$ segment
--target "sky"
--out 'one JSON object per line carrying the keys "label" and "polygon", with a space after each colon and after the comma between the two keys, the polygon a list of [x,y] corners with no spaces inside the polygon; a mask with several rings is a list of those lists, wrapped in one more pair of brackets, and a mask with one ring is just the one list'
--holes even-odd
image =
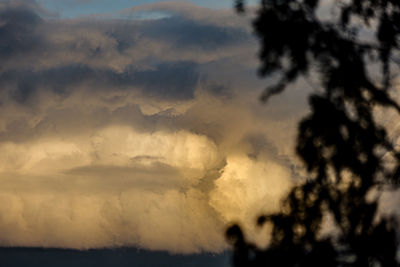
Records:
{"label": "sky", "polygon": [[[55,13],[59,16],[63,18],[74,18],[78,16],[81,16],[93,14],[118,12],[124,9],[129,8],[133,6],[139,6],[154,3],[161,2],[158,0],[113,0],[115,1],[107,0],[60,0],[56,1],[50,0],[38,0],[38,3],[45,7],[50,11]],[[230,0],[221,0],[217,1],[211,0],[192,0],[190,1],[179,1],[182,3],[191,3],[200,6],[216,9],[230,8],[233,6],[233,2]]]}
{"label": "sky", "polygon": [[[242,224],[249,239],[262,247],[268,243],[268,228],[257,228],[254,223],[258,215],[279,210],[280,200],[305,173],[293,151],[298,121],[308,112],[307,95],[312,89],[308,80],[301,80],[267,104],[261,104],[259,97],[269,80],[257,77],[258,58],[258,42],[251,31],[251,14],[240,16],[234,12],[231,1],[167,1],[46,0],[30,1],[0,1],[0,121],[0,247],[53,248],[79,250],[132,247],[148,251],[161,251],[175,255],[212,254],[218,255],[229,249],[224,236],[225,229],[234,222]],[[396,203],[399,197],[390,197],[387,202]]]}

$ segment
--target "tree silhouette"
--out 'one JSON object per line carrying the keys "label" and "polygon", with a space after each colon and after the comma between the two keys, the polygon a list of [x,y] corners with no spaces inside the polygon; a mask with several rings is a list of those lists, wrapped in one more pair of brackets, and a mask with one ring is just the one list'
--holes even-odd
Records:
{"label": "tree silhouette", "polygon": [[[257,223],[261,226],[267,223],[272,225],[271,241],[267,249],[261,249],[247,241],[240,227],[236,225],[229,228],[226,234],[234,249],[234,266],[400,266],[396,260],[397,246],[397,225],[394,216],[383,216],[378,214],[377,209],[380,197],[385,191],[398,188],[400,172],[400,153],[390,141],[386,130],[374,119],[374,110],[391,108],[400,113],[400,107],[390,96],[396,60],[399,50],[400,20],[400,0],[361,0],[331,1],[333,14],[330,18],[322,16],[320,7],[328,1],[308,0],[262,0],[257,9],[257,14],[253,27],[261,42],[260,58],[261,62],[260,74],[277,76],[277,82],[265,90],[261,99],[267,101],[275,94],[282,92],[287,86],[301,76],[317,75],[320,89],[309,97],[311,113],[299,123],[296,152],[304,163],[309,177],[302,183],[295,186],[283,201],[281,212],[260,216]],[[323,234],[323,221],[329,217],[335,233]],[[237,0],[236,5],[238,12],[244,12],[246,6],[243,0]]]}

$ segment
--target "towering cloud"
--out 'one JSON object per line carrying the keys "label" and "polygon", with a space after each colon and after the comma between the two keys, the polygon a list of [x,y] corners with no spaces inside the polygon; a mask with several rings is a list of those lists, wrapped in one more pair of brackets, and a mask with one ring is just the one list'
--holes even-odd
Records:
{"label": "towering cloud", "polygon": [[256,78],[257,47],[249,29],[248,18],[238,16],[232,11],[207,9],[188,4],[164,3],[138,7],[122,11],[123,16],[140,12],[160,12],[162,16],[140,19],[81,18],[65,20],[45,17],[45,11],[33,2],[8,1],[0,3],[0,149],[0,246],[34,246],[78,248],[129,246],[183,253],[207,251],[218,252],[226,248],[224,229],[231,221],[239,222],[252,229],[257,214],[277,210],[281,198],[297,177],[297,162],[292,152],[296,122],[305,111],[303,92],[278,97],[266,107],[258,103],[258,96],[265,83]]}

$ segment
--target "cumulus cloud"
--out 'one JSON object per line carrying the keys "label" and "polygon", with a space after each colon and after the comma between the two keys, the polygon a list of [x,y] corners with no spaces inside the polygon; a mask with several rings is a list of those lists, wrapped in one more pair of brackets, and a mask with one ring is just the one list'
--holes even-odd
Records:
{"label": "cumulus cloud", "polygon": [[267,106],[262,106],[257,100],[264,83],[256,78],[256,43],[250,32],[247,20],[225,10],[213,10],[180,3],[166,3],[137,7],[122,12],[158,11],[168,12],[168,16],[144,20],[80,19],[64,20],[43,18],[38,7],[30,3],[11,4],[0,4],[0,59],[0,112],[7,115],[0,118],[0,246],[41,246],[85,249],[103,247],[130,246],[181,253],[189,253],[205,251],[218,252],[226,248],[223,232],[226,226],[233,221],[242,223],[260,243],[265,242],[253,228],[255,218],[259,213],[277,211],[280,200],[291,186],[297,174],[293,146],[296,122],[305,111],[305,98],[302,93],[284,94]]}

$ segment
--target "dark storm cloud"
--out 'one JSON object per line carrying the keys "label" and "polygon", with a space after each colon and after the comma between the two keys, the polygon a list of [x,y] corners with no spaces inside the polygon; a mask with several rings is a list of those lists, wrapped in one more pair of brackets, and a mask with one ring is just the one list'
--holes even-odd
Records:
{"label": "dark storm cloud", "polygon": [[146,36],[156,40],[160,39],[172,44],[178,49],[189,46],[202,48],[206,50],[211,50],[232,45],[249,40],[249,33],[242,29],[221,27],[203,22],[195,21],[180,17],[171,17],[153,21],[155,22],[143,24],[143,31]]}
{"label": "dark storm cloud", "polygon": [[9,5],[0,6],[0,58],[4,60],[13,58],[17,53],[32,52],[32,49],[38,48],[42,43],[41,34],[36,31],[38,25],[43,22],[38,14],[27,6],[24,5],[13,7]]}
{"label": "dark storm cloud", "polygon": [[197,64],[192,62],[165,62],[155,65],[153,68],[145,70],[135,70],[134,66],[129,66],[123,73],[118,73],[110,69],[96,69],[86,65],[71,65],[58,67],[35,71],[30,69],[26,70],[12,70],[0,74],[0,88],[11,88],[10,94],[12,98],[18,102],[28,104],[27,102],[34,96],[38,88],[47,88],[56,93],[62,95],[70,94],[78,85],[87,83],[91,84],[91,90],[95,93],[99,90],[108,90],[112,88],[140,90],[145,95],[158,98],[171,99],[189,99],[193,98],[196,87],[199,77],[197,70]]}
{"label": "dark storm cloud", "polygon": [[208,50],[219,49],[224,47],[247,43],[252,37],[250,33],[246,29],[233,27],[225,27],[221,25],[190,19],[179,14],[173,14],[164,18],[140,21],[133,23],[126,22],[120,23],[119,27],[107,32],[108,35],[114,38],[118,41],[118,49],[122,52],[135,44],[134,32],[140,32],[141,37],[149,38],[155,41],[161,41],[166,42],[176,48],[181,48],[194,47]]}
{"label": "dark storm cloud", "polygon": [[166,99],[170,98],[181,99],[188,99],[193,98],[196,87],[199,77],[197,70],[197,64],[192,62],[166,62],[155,66],[154,69],[138,71],[128,69],[127,72],[117,76],[117,84],[126,85],[134,85],[143,88],[144,93],[152,96],[161,97]]}
{"label": "dark storm cloud", "polygon": [[[20,5],[0,5],[0,58],[5,60],[0,68],[0,91],[9,90],[8,94],[15,101],[25,104],[31,103],[37,93],[43,90],[49,90],[62,96],[67,95],[84,83],[89,83],[94,92],[105,89],[105,87],[121,89],[136,90],[150,97],[181,100],[192,99],[202,73],[199,68],[203,63],[197,60],[211,62],[215,60],[229,47],[237,46],[249,40],[250,36],[243,28],[225,27],[183,17],[178,14],[169,18],[143,21],[101,21],[95,22],[83,20],[72,23],[64,23],[42,19],[32,7],[22,1]],[[228,95],[229,87],[223,84],[203,88],[217,94]],[[197,49],[197,55],[192,53],[192,49]]]}

